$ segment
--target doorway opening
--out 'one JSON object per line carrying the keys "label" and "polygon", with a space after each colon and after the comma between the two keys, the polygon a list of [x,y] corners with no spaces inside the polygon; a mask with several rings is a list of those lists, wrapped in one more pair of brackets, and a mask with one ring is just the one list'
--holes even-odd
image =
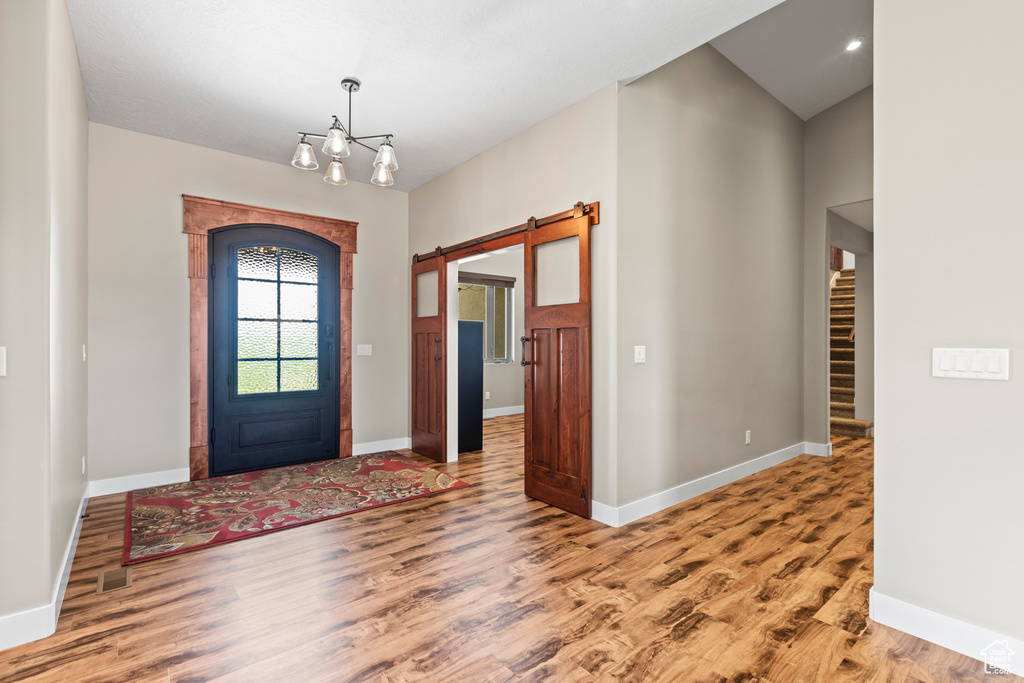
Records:
{"label": "doorway opening", "polygon": [[874,437],[874,355],[873,200],[866,200],[830,208],[827,212],[827,242],[829,246],[829,313],[828,317],[829,339],[829,426],[832,437],[870,438]]}
{"label": "doorway opening", "polygon": [[[533,218],[518,226],[412,258],[412,451],[440,462],[457,462],[459,451],[459,298],[460,260],[521,246],[523,257],[522,294],[505,279],[497,288],[479,290],[484,297],[483,321],[475,321],[480,332],[474,351],[466,350],[475,366],[487,359],[507,362],[518,357],[523,385],[524,488],[526,495],[584,517],[591,516],[591,382],[591,228],[599,222],[599,204],[577,203],[571,210],[540,219]],[[505,316],[520,295],[523,303],[523,331],[518,348],[513,337],[514,316],[500,328],[502,342],[493,328],[488,342],[480,323],[494,322],[501,290],[505,290]],[[469,270],[486,286],[488,274]]]}
{"label": "doorway opening", "polygon": [[484,254],[471,256],[458,261],[457,296],[457,316],[458,380],[454,386],[458,411],[457,450],[460,454],[484,449],[483,421],[503,416],[524,414],[525,409],[522,349],[525,345],[523,285],[524,265],[523,245],[516,245]]}

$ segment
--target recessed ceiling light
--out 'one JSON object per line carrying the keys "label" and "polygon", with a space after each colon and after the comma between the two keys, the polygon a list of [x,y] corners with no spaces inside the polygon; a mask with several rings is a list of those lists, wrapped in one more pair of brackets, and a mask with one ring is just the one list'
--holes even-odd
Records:
{"label": "recessed ceiling light", "polygon": [[846,50],[851,51],[857,50],[863,43],[865,39],[864,36],[857,36],[847,45]]}

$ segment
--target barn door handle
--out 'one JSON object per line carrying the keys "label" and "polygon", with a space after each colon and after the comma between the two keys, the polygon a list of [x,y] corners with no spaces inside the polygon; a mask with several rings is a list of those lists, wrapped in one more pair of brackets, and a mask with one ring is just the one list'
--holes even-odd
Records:
{"label": "barn door handle", "polygon": [[332,351],[332,347],[331,343],[326,343],[326,352],[328,361],[326,378],[329,382],[333,380],[333,361],[334,359]]}
{"label": "barn door handle", "polygon": [[529,364],[526,358],[526,344],[530,339],[526,336],[522,336],[520,339],[522,345],[521,364],[523,367]]}
{"label": "barn door handle", "polygon": [[441,360],[441,356],[438,353],[438,344],[443,340],[435,337],[434,340],[434,360],[437,361]]}

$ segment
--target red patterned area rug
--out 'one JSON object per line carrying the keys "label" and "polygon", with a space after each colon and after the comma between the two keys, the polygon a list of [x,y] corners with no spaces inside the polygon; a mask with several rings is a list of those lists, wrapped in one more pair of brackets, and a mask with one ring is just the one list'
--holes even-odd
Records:
{"label": "red patterned area rug", "polygon": [[264,470],[132,491],[127,494],[125,539],[122,564],[127,565],[225,543],[257,535],[468,486],[465,482],[393,452],[388,452]]}

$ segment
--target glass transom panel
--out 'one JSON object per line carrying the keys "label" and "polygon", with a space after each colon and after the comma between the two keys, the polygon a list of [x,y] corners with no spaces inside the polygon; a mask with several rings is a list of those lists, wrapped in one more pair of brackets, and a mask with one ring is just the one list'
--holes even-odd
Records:
{"label": "glass transom panel", "polygon": [[295,249],[271,246],[240,247],[237,252],[237,394],[244,395],[315,390],[319,389],[318,336],[318,256]]}

